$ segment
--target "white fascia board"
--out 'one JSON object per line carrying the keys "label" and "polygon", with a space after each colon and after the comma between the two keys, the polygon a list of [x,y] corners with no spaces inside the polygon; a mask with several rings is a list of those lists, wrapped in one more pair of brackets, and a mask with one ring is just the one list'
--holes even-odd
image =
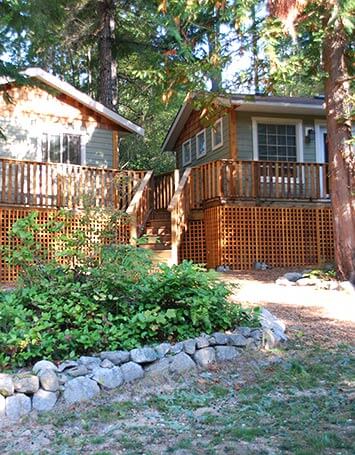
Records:
{"label": "white fascia board", "polygon": [[243,111],[248,112],[248,111],[273,113],[302,114],[310,115],[315,114],[320,114],[325,113],[325,105],[313,105],[298,103],[274,102],[260,101],[250,102],[242,100],[232,100],[232,104],[236,106],[238,111]]}
{"label": "white fascia board", "polygon": [[161,148],[162,151],[171,151],[171,149],[175,143],[184,125],[192,111],[191,102],[188,101],[183,104],[178,113],[173,123],[170,128]]}
{"label": "white fascia board", "polygon": [[133,133],[134,132],[144,137],[144,129],[109,109],[82,92],[78,90],[68,83],[45,71],[40,68],[28,68],[22,73],[26,76],[37,79],[49,86],[77,100],[82,104],[100,114],[120,126]]}

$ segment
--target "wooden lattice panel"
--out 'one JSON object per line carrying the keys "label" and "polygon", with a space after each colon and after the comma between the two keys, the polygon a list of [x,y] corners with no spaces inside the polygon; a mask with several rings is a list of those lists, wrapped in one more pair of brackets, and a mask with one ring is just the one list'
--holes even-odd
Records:
{"label": "wooden lattice panel", "polygon": [[214,267],[225,264],[236,270],[251,269],[256,261],[265,262],[275,267],[283,267],[302,266],[325,263],[333,260],[334,256],[333,245],[333,235],[331,209],[327,208],[244,207],[239,206],[219,206],[205,210],[207,259],[208,267]]}
{"label": "wooden lattice panel", "polygon": [[[38,213],[37,219],[37,223],[42,226],[46,225],[50,220],[65,221],[65,225],[60,233],[54,233],[44,228],[36,232],[36,240],[43,248],[47,255],[48,259],[52,258],[56,252],[63,250],[63,243],[60,239],[60,235],[64,234],[69,236],[79,229],[83,231],[91,238],[90,242],[82,248],[83,252],[90,254],[90,245],[102,243],[102,244],[115,243],[129,243],[129,225],[124,218],[118,220],[115,224],[115,229],[112,236],[105,236],[109,221],[109,214],[99,212],[91,214],[89,223],[83,223],[83,212],[71,212],[69,217],[63,218],[57,210],[40,209],[35,211]],[[28,209],[0,208],[0,246],[16,246],[16,240],[9,235],[9,233],[13,225],[17,220],[26,217],[32,210]],[[11,267],[6,264],[4,260],[0,256],[0,282],[15,282],[18,276],[18,271],[15,267]]]}
{"label": "wooden lattice panel", "polygon": [[185,231],[183,235],[183,239],[180,246],[179,253],[179,262],[185,260],[191,260],[195,263],[200,264],[206,264],[206,252],[205,233],[205,229],[203,220],[196,220],[192,221],[189,221],[187,231]]}

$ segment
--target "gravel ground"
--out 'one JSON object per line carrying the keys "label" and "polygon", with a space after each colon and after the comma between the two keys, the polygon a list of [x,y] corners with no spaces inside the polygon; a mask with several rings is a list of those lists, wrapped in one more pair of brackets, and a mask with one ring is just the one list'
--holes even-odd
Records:
{"label": "gravel ground", "polygon": [[245,352],[236,362],[184,377],[166,378],[159,381],[147,379],[101,395],[95,402],[69,407],[58,407],[55,412],[27,418],[20,424],[12,424],[3,429],[0,441],[0,454],[49,454],[72,455],[80,454],[113,455],[117,454],[144,455],[174,454],[179,455],[213,455],[226,454],[241,455],[266,454],[319,455],[349,455],[355,453],[354,434],[355,371],[353,359],[353,344],[355,337],[354,299],[352,295],[337,291],[319,291],[312,289],[281,288],[273,282],[283,272],[274,270],[247,274],[235,273],[221,274],[221,279],[241,283],[236,297],[249,305],[262,305],[286,322],[290,340],[286,346],[271,352]]}

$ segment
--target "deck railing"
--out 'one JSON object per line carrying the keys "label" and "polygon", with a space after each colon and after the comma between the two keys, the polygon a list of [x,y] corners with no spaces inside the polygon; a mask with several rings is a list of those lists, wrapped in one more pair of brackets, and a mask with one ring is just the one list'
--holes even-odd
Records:
{"label": "deck railing", "polygon": [[200,208],[204,201],[216,198],[242,198],[259,199],[312,200],[329,199],[328,164],[312,163],[280,162],[262,161],[244,161],[218,160],[192,168],[191,208]]}
{"label": "deck railing", "polygon": [[62,207],[71,208],[82,208],[85,204],[98,207],[108,207],[122,210],[126,210],[140,182],[145,175],[145,171],[123,171],[111,169],[65,164],[59,164],[29,161],[21,161],[10,159],[0,158],[0,205],[16,206],[56,208]]}
{"label": "deck railing", "polygon": [[177,169],[175,171],[154,176],[154,209],[157,210],[167,209],[171,201],[178,183],[179,179],[179,174]]}
{"label": "deck railing", "polygon": [[135,194],[126,211],[130,219],[130,240],[131,244],[136,244],[137,239],[141,236],[145,225],[150,214],[154,208],[154,184],[153,171],[148,171],[141,182],[138,189]]}
{"label": "deck railing", "polygon": [[172,252],[171,256],[173,265],[178,263],[178,253],[180,244],[182,240],[183,234],[187,227],[191,206],[191,168],[186,168],[168,208],[171,214],[171,246]]}

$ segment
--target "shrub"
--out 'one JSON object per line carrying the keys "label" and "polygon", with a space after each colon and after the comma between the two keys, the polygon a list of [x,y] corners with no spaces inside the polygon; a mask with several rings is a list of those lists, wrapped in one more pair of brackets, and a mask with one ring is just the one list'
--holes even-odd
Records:
{"label": "shrub", "polygon": [[[258,325],[258,310],[246,310],[239,305],[231,304],[228,299],[231,289],[218,280],[215,272],[207,272],[201,267],[186,261],[170,268],[164,265],[153,268],[149,250],[124,245],[111,245],[101,249],[98,260],[94,262],[89,258],[72,267],[54,262],[46,263],[31,260],[30,266],[26,255],[26,281],[14,291],[0,293],[0,367],[19,366],[41,358],[57,360],[105,350],[126,349],[167,340],[176,341],[219,330],[225,330],[238,325]],[[21,257],[21,251],[16,251],[17,257]]]}

